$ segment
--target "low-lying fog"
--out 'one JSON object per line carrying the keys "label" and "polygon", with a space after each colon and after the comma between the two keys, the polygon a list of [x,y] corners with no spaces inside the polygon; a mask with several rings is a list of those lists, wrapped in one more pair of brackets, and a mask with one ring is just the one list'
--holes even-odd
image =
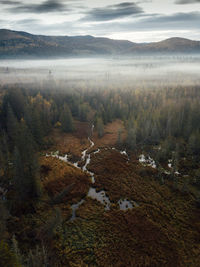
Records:
{"label": "low-lying fog", "polygon": [[13,83],[35,83],[48,80],[61,81],[65,81],[69,83],[74,83],[78,84],[79,82],[88,81],[96,86],[100,86],[108,83],[118,85],[122,84],[137,85],[138,83],[159,84],[174,84],[189,85],[200,84],[200,56],[180,56],[162,57],[159,56],[155,57],[146,57],[124,58],[76,58],[60,59],[38,60],[0,60],[0,84]]}

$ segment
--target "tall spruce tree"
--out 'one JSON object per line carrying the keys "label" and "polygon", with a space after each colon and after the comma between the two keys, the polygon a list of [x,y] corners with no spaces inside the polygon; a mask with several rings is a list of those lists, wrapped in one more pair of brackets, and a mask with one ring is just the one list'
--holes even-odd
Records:
{"label": "tall spruce tree", "polygon": [[38,163],[36,155],[34,148],[34,144],[33,139],[29,130],[24,120],[22,120],[20,124],[20,129],[14,153],[14,187],[16,196],[16,200],[20,205],[26,202],[33,201],[39,198],[41,191],[38,175]]}
{"label": "tall spruce tree", "polygon": [[103,137],[104,133],[104,125],[103,121],[101,117],[98,117],[96,121],[96,125],[98,134],[98,137],[101,137],[99,138]]}
{"label": "tall spruce tree", "polygon": [[62,130],[65,132],[72,132],[74,130],[73,119],[71,112],[71,111],[66,103],[65,102],[63,109],[61,113],[60,119]]}
{"label": "tall spruce tree", "polygon": [[128,147],[132,150],[136,149],[136,132],[135,128],[130,128],[128,131],[127,139],[127,143]]}
{"label": "tall spruce tree", "polygon": [[9,144],[10,142],[10,147],[11,151],[13,149],[14,145],[17,141],[17,139],[19,127],[17,119],[13,112],[13,111],[10,105],[8,105],[7,108],[7,132],[10,140]]}

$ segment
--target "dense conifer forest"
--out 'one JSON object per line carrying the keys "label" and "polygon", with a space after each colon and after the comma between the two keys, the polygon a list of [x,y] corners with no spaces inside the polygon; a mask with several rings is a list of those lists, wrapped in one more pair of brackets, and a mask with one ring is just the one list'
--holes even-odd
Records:
{"label": "dense conifer forest", "polygon": [[[181,86],[160,86],[147,88],[143,86],[115,87],[111,85],[93,89],[87,82],[82,87],[66,85],[61,87],[58,83],[52,80],[50,84],[24,85],[2,85],[0,89],[0,260],[0,266],[151,266],[198,266],[200,245],[199,239],[200,227],[199,223],[200,193],[200,90],[199,85]],[[94,185],[97,191],[104,190],[109,197],[111,205],[109,210],[105,210],[102,204],[86,195],[91,185],[89,171],[94,172],[96,181]],[[102,152],[91,150],[91,161],[87,170],[82,168],[85,162],[81,162],[81,153],[90,146],[89,141],[93,140]],[[64,162],[51,153],[60,150],[60,157],[65,155],[56,140],[63,140],[62,148],[70,141],[73,147],[67,151],[70,155],[69,162]],[[121,198],[128,198],[138,204],[132,209],[121,212],[116,203]],[[118,122],[120,126],[115,129],[115,144],[101,144],[109,135],[111,126]],[[76,219],[72,220],[71,204],[76,203],[84,198],[84,202],[77,210]],[[154,167],[145,163],[145,156],[154,162]],[[79,168],[72,166],[76,161]],[[73,152],[76,146],[78,153]]]}

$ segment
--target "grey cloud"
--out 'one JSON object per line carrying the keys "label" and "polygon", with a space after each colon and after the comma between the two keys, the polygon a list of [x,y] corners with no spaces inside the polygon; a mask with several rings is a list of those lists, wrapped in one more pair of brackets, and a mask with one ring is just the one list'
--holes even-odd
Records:
{"label": "grey cloud", "polygon": [[150,18],[145,21],[143,21],[145,26],[146,25],[149,24],[150,27],[164,27],[170,29],[171,29],[174,27],[181,29],[183,28],[188,29],[186,28],[194,27],[195,28],[200,26],[200,12],[190,12],[188,13],[177,13],[170,15],[161,15]]}
{"label": "grey cloud", "polygon": [[189,13],[177,13],[170,15],[158,15],[142,20],[138,21],[137,23],[133,23],[132,26],[138,29],[163,30],[161,29],[170,30],[180,30],[195,29],[200,28],[200,12],[191,12]]}
{"label": "grey cloud", "polygon": [[47,0],[39,4],[25,4],[21,3],[16,7],[8,8],[7,10],[13,13],[48,13],[52,12],[65,11],[70,9],[64,4],[58,0]]}
{"label": "grey cloud", "polygon": [[47,35],[77,35],[81,34],[82,29],[81,25],[75,23],[71,23],[66,21],[61,23],[45,24],[44,24],[42,20],[38,19],[33,19],[29,18],[29,19],[16,20],[10,21],[2,21],[2,23],[9,24],[8,28],[12,30],[23,31],[28,32],[34,34],[39,34],[44,35],[44,33]]}
{"label": "grey cloud", "polygon": [[83,33],[97,36],[101,36],[108,35],[113,32],[118,33],[122,32],[153,31],[176,31],[187,30],[192,31],[196,30],[198,31],[200,27],[200,12],[191,12],[189,13],[178,13],[170,15],[153,14],[139,18],[126,21],[115,22],[109,21],[105,21],[98,23],[87,24],[76,21],[72,23],[66,22],[54,24],[44,25],[42,21],[32,20],[22,20],[14,24],[20,29],[30,30],[31,28],[36,34],[37,32],[41,33],[48,32],[54,34],[60,34],[64,33],[67,35],[78,35]]}
{"label": "grey cloud", "polygon": [[152,0],[140,0],[136,2],[136,4],[147,3],[152,3]]}
{"label": "grey cloud", "polygon": [[200,3],[200,0],[178,0],[174,3],[179,4],[181,5],[182,4],[191,4]]}
{"label": "grey cloud", "polygon": [[5,5],[9,5],[7,6],[12,5],[10,6],[15,5],[19,5],[23,3],[19,1],[5,0],[1,0],[0,4]]}
{"label": "grey cloud", "polygon": [[143,11],[141,7],[140,7],[136,4],[132,2],[125,2],[115,5],[111,5],[101,8],[95,8],[87,12],[85,17],[81,20],[88,21],[109,21],[129,16],[136,14],[140,14],[144,12]]}
{"label": "grey cloud", "polygon": [[16,22],[18,23],[16,24],[24,26],[36,24],[39,25],[41,24],[41,21],[38,19],[24,19]]}
{"label": "grey cloud", "polygon": [[171,15],[158,15],[154,14],[150,17],[146,17],[138,19],[135,19],[131,21],[111,22],[106,22],[99,24],[95,24],[90,30],[97,33],[101,35],[108,34],[111,32],[126,32],[149,31],[160,31],[165,30],[169,31],[182,30],[199,30],[200,26],[200,12],[192,12],[188,13],[178,13]]}

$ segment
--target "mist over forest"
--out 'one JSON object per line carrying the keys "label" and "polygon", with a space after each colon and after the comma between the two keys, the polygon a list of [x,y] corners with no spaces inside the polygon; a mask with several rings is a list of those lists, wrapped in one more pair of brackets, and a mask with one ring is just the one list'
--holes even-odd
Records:
{"label": "mist over forest", "polygon": [[128,2],[124,0],[80,0],[76,1],[54,0],[0,1],[0,267],[200,267],[200,30],[200,0],[160,0]]}
{"label": "mist over forest", "polygon": [[3,83],[23,83],[38,83],[51,81],[63,83],[67,81],[67,85],[72,84],[75,86],[82,82],[87,82],[93,86],[99,88],[109,84],[126,86],[130,86],[134,87],[141,84],[141,82],[149,86],[172,85],[180,84],[184,85],[199,84],[200,60],[200,56],[191,55],[173,56],[155,56],[119,57],[105,57],[83,58],[50,59],[34,60],[0,60],[0,81]]}

